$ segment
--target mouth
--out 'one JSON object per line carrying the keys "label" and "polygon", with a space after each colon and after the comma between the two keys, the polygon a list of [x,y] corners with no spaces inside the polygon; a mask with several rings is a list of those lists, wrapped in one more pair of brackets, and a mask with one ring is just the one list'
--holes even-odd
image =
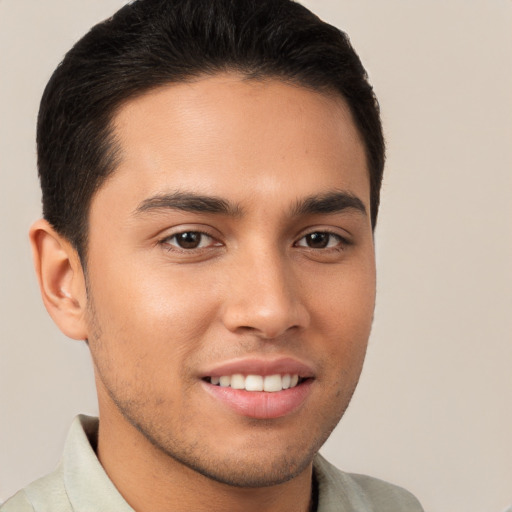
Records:
{"label": "mouth", "polygon": [[203,388],[214,401],[222,408],[226,407],[238,415],[259,419],[274,419],[290,415],[302,407],[309,399],[315,378],[315,373],[311,367],[293,358],[280,358],[273,360],[268,360],[256,358],[229,361],[208,370],[201,377]]}
{"label": "mouth", "polygon": [[243,390],[251,392],[262,392],[273,393],[294,388],[308,379],[307,377],[302,377],[297,374],[288,374],[260,375],[254,374],[244,375],[240,373],[236,373],[231,375],[213,376],[205,377],[203,380],[211,385],[239,390]]}

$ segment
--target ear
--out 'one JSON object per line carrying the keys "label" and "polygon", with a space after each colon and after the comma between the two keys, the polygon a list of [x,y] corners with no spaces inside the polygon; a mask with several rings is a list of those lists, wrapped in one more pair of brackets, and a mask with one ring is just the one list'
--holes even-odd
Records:
{"label": "ear", "polygon": [[83,340],[87,339],[87,324],[86,320],[87,304],[87,297],[84,273],[78,254],[69,241],[58,234],[46,220],[42,219],[32,225],[29,234],[32,248],[34,265],[38,279],[43,301],[48,312],[61,331],[70,338]]}

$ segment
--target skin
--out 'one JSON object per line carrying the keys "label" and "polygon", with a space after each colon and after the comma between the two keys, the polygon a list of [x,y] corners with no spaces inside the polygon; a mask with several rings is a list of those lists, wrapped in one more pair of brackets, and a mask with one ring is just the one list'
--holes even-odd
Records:
{"label": "skin", "polygon": [[[247,80],[235,74],[224,74],[157,89],[126,103],[115,117],[115,132],[122,152],[119,167],[93,197],[90,212],[86,277],[74,249],[43,220],[35,224],[31,232],[36,267],[46,306],[61,329],[72,338],[88,339],[95,371],[100,413],[98,453],[102,465],[125,499],[137,511],[191,510],[308,511],[311,498],[312,459],[345,411],[357,383],[363,362],[373,314],[375,293],[374,245],[370,220],[369,180],[363,144],[343,99],[274,80]],[[313,373],[307,398],[293,412],[274,419],[254,419],[234,412],[204,391],[203,373],[222,362],[255,357],[265,360],[288,356],[307,365]],[[176,193],[221,198],[226,211],[185,211],[170,204]],[[333,197],[357,198],[363,208],[330,206],[323,212],[296,206],[312,198]],[[199,247],[180,247],[179,232],[206,233],[197,236]]]}

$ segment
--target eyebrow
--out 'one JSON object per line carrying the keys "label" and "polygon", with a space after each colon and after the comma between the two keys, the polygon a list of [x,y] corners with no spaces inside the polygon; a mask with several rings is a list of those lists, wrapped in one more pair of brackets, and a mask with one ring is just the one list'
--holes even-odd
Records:
{"label": "eyebrow", "polygon": [[345,210],[353,210],[367,216],[367,211],[365,205],[358,197],[351,193],[346,191],[335,191],[311,196],[297,202],[292,212],[298,216],[303,215],[326,214],[334,214],[339,213]]}
{"label": "eyebrow", "polygon": [[241,208],[237,205],[232,204],[221,198],[211,196],[199,195],[194,193],[182,192],[177,191],[172,193],[157,195],[144,200],[139,205],[133,213],[136,215],[170,209],[188,212],[202,213],[221,214],[231,216],[240,216],[241,212]]}
{"label": "eyebrow", "polygon": [[[219,197],[202,195],[188,192],[177,192],[156,195],[142,201],[134,211],[134,215],[164,211],[169,209],[195,213],[205,213],[225,215],[233,217],[239,217],[244,213],[240,205],[231,203]],[[354,210],[366,216],[367,212],[365,205],[359,198],[347,191],[334,191],[323,194],[313,195],[297,201],[291,212],[293,216],[301,216],[319,214],[335,214],[347,210]]]}

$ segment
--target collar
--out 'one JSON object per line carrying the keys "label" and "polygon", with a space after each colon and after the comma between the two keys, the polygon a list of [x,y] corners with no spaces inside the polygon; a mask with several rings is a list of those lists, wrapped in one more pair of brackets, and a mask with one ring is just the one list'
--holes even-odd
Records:
{"label": "collar", "polygon": [[64,484],[73,509],[79,511],[115,510],[117,512],[135,512],[126,502],[112,482],[101,465],[94,450],[97,442],[98,427],[99,423],[97,418],[79,415],[73,422],[66,441],[62,460]]}

